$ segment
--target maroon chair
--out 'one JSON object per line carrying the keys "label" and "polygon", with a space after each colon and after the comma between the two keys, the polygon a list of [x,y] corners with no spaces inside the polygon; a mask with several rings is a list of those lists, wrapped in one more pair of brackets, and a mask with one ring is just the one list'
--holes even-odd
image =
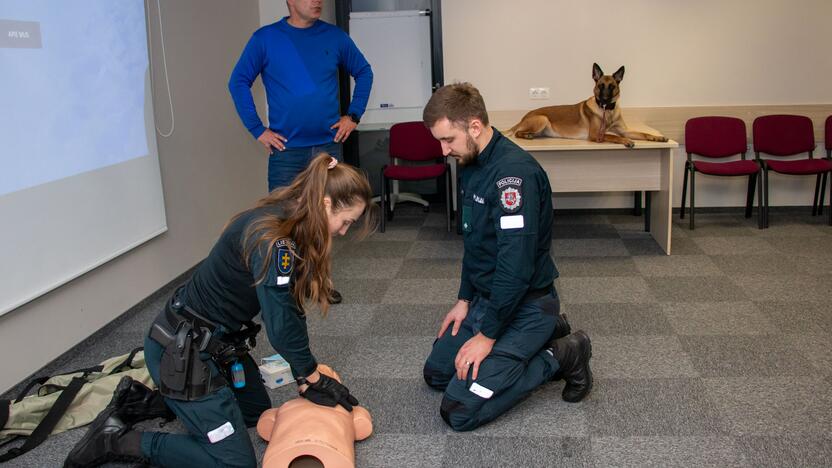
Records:
{"label": "maroon chair", "polygon": [[[821,180],[823,175],[832,171],[832,160],[825,158],[817,159],[812,156],[815,146],[812,120],[807,117],[795,115],[769,115],[756,118],[753,124],[754,151],[763,168],[764,202],[765,206],[764,215],[764,226],[769,227],[769,189],[770,171],[788,175],[816,175],[816,184],[813,202],[813,215],[818,207]],[[786,160],[769,158],[761,159],[761,153],[777,158],[799,155],[805,152],[809,156],[806,158]],[[832,209],[830,209],[829,224],[832,225]]]}
{"label": "maroon chair", "polygon": [[[694,230],[695,183],[695,173],[699,173],[715,176],[749,176],[745,210],[745,218],[751,217],[753,199],[758,180],[761,176],[760,166],[755,160],[746,160],[747,144],[745,123],[736,117],[708,116],[689,119],[685,127],[685,146],[687,153],[682,192],[680,219],[684,219],[688,177],[690,177],[690,229]],[[758,227],[763,228],[763,216],[762,185],[758,191]],[[741,160],[724,161],[725,159],[740,154]],[[706,160],[694,160],[693,155],[708,159]]]}
{"label": "maroon chair", "polygon": [[[433,136],[421,121],[396,123],[390,130],[389,145],[390,165],[385,165],[381,171],[381,208],[382,212],[380,228],[380,232],[385,232],[386,220],[392,219],[392,212],[390,203],[391,189],[390,184],[391,180],[406,181],[414,181],[440,178],[444,176],[445,182],[445,197],[447,224],[447,228],[450,233],[450,211],[451,199],[450,168],[445,160],[440,143]],[[396,159],[412,162],[423,162],[432,161],[432,164],[410,165],[395,164]]]}
{"label": "maroon chair", "polygon": [[[825,137],[826,159],[832,160],[832,116],[828,116],[825,122]],[[819,202],[813,208],[813,215],[818,214],[818,215],[822,214],[822,206],[824,202],[825,189],[827,181],[827,173],[824,173],[822,177],[821,186],[819,190],[820,194]],[[832,202],[832,194],[830,197],[830,202]]]}

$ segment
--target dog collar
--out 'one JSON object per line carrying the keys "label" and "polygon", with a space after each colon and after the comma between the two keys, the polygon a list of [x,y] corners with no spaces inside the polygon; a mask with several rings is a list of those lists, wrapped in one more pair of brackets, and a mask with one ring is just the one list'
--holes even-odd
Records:
{"label": "dog collar", "polygon": [[605,109],[600,102],[596,99],[596,104],[597,104],[599,108],[609,110],[614,110],[616,105],[616,103],[613,103],[609,104]]}

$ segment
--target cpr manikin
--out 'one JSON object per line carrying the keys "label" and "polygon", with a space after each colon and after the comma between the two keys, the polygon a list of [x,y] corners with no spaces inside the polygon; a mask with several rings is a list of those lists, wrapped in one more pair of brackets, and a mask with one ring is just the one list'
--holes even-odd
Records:
{"label": "cpr manikin", "polygon": [[[353,468],[355,464],[354,442],[369,437],[372,432],[372,421],[369,413],[364,407],[354,406],[352,413],[340,406],[328,407],[315,404],[301,397],[285,402],[281,407],[268,410],[261,415],[257,425],[257,433],[269,443],[263,459],[263,468],[284,468],[300,466],[322,466],[326,468]],[[319,365],[318,371],[340,381],[339,376],[329,366]]]}

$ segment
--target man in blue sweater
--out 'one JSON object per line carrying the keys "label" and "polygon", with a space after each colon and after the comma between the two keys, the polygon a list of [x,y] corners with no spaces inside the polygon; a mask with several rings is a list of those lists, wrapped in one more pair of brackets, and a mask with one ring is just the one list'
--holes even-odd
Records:
{"label": "man in blue sweater", "polygon": [[[288,185],[316,154],[324,151],[341,160],[341,144],[356,127],[367,105],[373,78],[371,67],[349,36],[337,27],[319,19],[322,11],[322,0],[287,0],[290,16],[259,29],[252,35],[230,77],[229,90],[241,120],[250,133],[269,151],[268,181],[269,191]],[[339,97],[338,66],[343,67],[355,80],[355,87],[351,103],[346,115],[339,115]],[[259,74],[266,90],[268,109],[268,128],[260,121],[251,92],[251,85]]]}
{"label": "man in blue sweater", "polygon": [[[287,0],[290,16],[254,31],[230,77],[229,90],[240,118],[247,129],[269,151],[268,178],[268,192],[289,185],[318,153],[326,152],[338,159],[342,159],[341,143],[346,140],[357,125],[366,108],[373,80],[371,67],[350,37],[337,27],[321,20],[322,0]],[[339,115],[339,94],[338,71],[340,65],[356,80],[353,95],[346,116]],[[262,125],[251,92],[251,85],[259,74],[262,80],[267,96],[269,127]],[[343,297],[334,289],[331,303],[340,303]]]}

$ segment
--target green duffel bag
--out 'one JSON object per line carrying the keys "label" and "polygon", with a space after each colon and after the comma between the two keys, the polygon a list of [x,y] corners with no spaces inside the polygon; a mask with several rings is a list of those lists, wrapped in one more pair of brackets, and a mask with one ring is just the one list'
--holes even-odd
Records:
{"label": "green duffel bag", "polygon": [[[41,444],[51,434],[55,434],[91,423],[113,398],[113,393],[122,377],[129,376],[154,390],[155,386],[145,365],[143,348],[139,347],[127,354],[107,359],[99,365],[56,376],[36,378],[29,382],[16,400],[0,400],[0,443],[4,444],[20,437],[28,437],[23,445],[0,454],[0,463],[10,460],[25,453]],[[40,385],[35,395],[25,396],[33,387]]]}

